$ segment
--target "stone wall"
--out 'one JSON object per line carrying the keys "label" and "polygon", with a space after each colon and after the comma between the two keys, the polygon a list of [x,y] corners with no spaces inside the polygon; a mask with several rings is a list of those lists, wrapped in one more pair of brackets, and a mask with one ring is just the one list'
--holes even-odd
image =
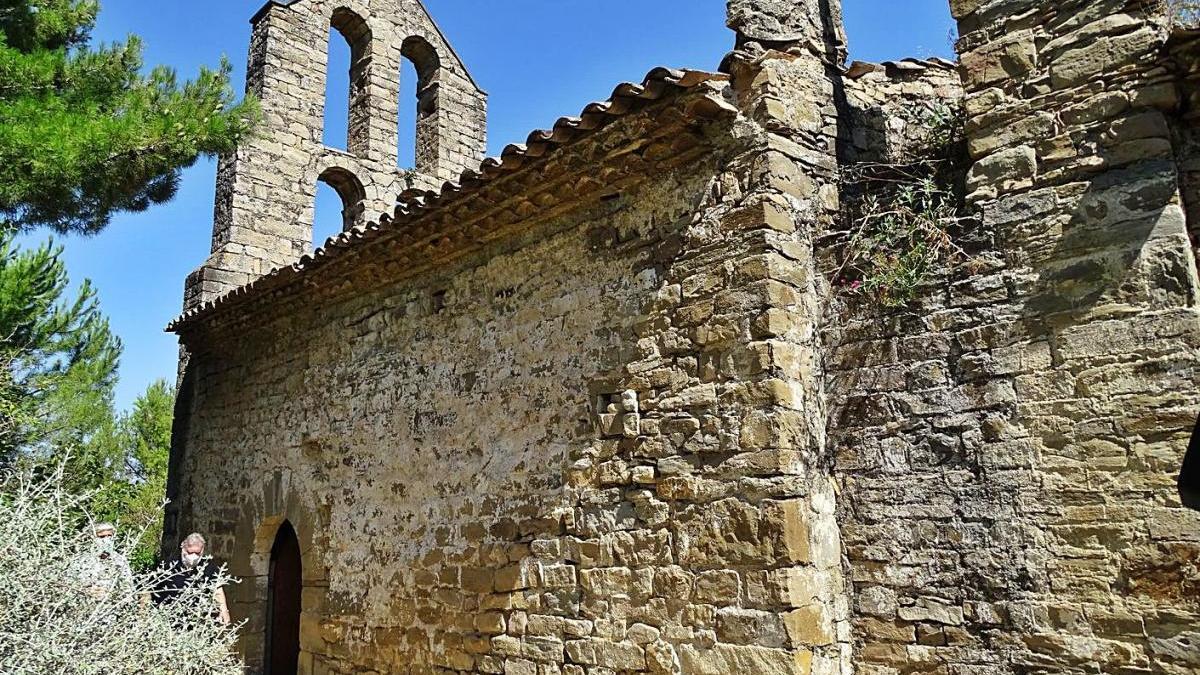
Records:
{"label": "stone wall", "polygon": [[847,167],[868,163],[905,163],[928,156],[931,148],[945,143],[947,139],[936,137],[940,133],[952,133],[951,124],[939,129],[938,118],[952,119],[960,116],[963,92],[956,64],[938,59],[930,61],[910,59],[886,64],[853,63],[841,80],[843,89],[839,126],[840,138],[839,158],[844,177]]}
{"label": "stone wall", "polygon": [[[253,670],[261,663],[268,554],[275,530],[286,518],[299,531],[305,560],[302,673],[433,672],[612,674],[621,673],[838,672],[844,657],[836,628],[846,620],[830,482],[816,479],[803,459],[812,438],[804,422],[803,339],[813,334],[788,316],[810,278],[794,270],[792,207],[814,204],[818,185],[794,171],[799,145],[763,154],[770,139],[717,93],[665,102],[605,129],[596,140],[530,169],[522,184],[555,185],[564,167],[586,167],[609,182],[559,190],[570,201],[533,212],[466,251],[457,245],[429,272],[389,264],[399,246],[376,249],[370,263],[323,269],[311,293],[274,299],[185,332],[190,357],[174,455],[178,517],[166,536],[195,529],[209,533],[213,553],[245,581],[229,591],[235,617],[250,619],[242,647]],[[826,84],[824,65],[797,71],[796,58],[767,62]],[[724,121],[696,120],[697,111],[715,105]],[[765,185],[789,176],[792,198]]]}
{"label": "stone wall", "polygon": [[967,178],[970,203],[981,218],[971,258],[936,283],[913,311],[881,316],[867,308],[835,308],[826,332],[831,435],[840,487],[839,515],[853,596],[856,651],[861,673],[1191,673],[1200,665],[1200,516],[1182,509],[1173,485],[1196,417],[1200,326],[1196,312],[1196,269],[1182,208],[1171,131],[1177,103],[1174,77],[1161,63],[1167,30],[1149,3],[1000,1],[951,3],[960,23],[968,147],[974,165]]}
{"label": "stone wall", "polygon": [[[399,195],[410,188],[430,189],[477,167],[486,149],[486,95],[480,90],[419,0],[360,0],[345,2],[297,0],[287,3],[271,1],[254,17],[247,78],[249,92],[260,99],[264,116],[257,134],[219,163],[212,257],[188,279],[184,305],[190,308],[242,286],[276,268],[295,262],[323,242],[313,242],[314,205],[319,180],[336,189],[344,204],[345,227],[363,226],[392,211]],[[348,137],[345,151],[326,147],[323,142],[329,33],[332,26],[351,46]],[[416,165],[411,172],[397,168],[399,105],[417,106]],[[418,101],[401,101],[400,65],[405,58],[415,65]]]}
{"label": "stone wall", "polygon": [[[1200,405],[1196,262],[1184,207],[1192,202],[1195,146],[1187,40],[1172,43],[1153,2],[1108,0],[956,0],[962,66],[912,61],[844,68],[840,9],[830,0],[730,0],[729,24],[738,34],[722,75],[653,76],[483,166],[469,181],[405,200],[400,210],[315,257],[187,315],[176,325],[189,354],[173,443],[169,538],[195,528],[210,534],[215,555],[246,581],[230,590],[235,616],[250,620],[242,646],[253,671],[261,661],[268,556],[275,531],[285,519],[297,527],[305,555],[302,673],[471,672],[509,675],[1031,673],[1191,673],[1199,666],[1200,516],[1181,507],[1174,483]],[[842,176],[853,163],[904,160],[929,144],[923,110],[961,105],[965,128],[964,204],[978,221],[960,240],[968,255],[933,277],[914,305],[894,313],[850,301],[828,283],[844,221]]]}

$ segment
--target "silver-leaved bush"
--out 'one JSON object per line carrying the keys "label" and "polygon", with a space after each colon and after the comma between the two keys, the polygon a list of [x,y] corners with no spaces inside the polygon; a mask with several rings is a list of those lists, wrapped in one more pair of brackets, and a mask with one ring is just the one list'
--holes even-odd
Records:
{"label": "silver-leaved bush", "polygon": [[[94,565],[98,555],[90,528],[78,526],[88,521],[85,496],[68,494],[63,490],[61,470],[47,477],[9,474],[0,478],[0,672],[9,675],[147,675],[239,675],[243,667],[233,651],[237,627],[221,625],[214,617],[214,591],[233,581],[222,569],[212,581],[190,580],[175,601],[158,605],[150,596],[167,574],[165,567],[143,573],[123,571],[106,579],[113,583],[97,585]],[[115,553],[122,556],[132,549],[137,537],[126,534],[115,543]]]}

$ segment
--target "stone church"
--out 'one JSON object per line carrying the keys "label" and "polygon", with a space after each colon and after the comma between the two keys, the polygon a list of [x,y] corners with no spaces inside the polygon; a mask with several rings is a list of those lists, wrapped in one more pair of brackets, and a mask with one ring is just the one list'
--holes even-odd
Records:
{"label": "stone church", "polygon": [[[948,0],[959,27],[959,59],[847,64],[839,0],[727,0],[731,51],[713,72],[661,69],[485,160],[486,96],[419,0],[274,0],[254,16],[247,86],[262,102],[262,130],[219,164],[212,256],[187,279],[184,313],[171,324],[183,352],[171,461],[165,546],[194,529],[210,536],[212,554],[242,581],[227,590],[251,673],[572,675],[1200,673],[1200,514],[1185,507],[1176,482],[1200,408],[1200,287],[1194,238],[1200,231],[1200,36],[1172,26],[1157,0]],[[838,280],[839,255],[853,226],[846,177],[854,167],[886,165],[916,151],[931,130],[922,110],[960,115],[962,166],[955,178],[972,232],[901,308],[854,298]],[[329,28],[351,44],[349,142],[344,152],[321,144]],[[326,242],[311,241],[318,181],[342,196],[345,231]],[[397,109],[416,105],[416,167],[397,171]],[[402,61],[415,65],[417,102],[399,100]]]}

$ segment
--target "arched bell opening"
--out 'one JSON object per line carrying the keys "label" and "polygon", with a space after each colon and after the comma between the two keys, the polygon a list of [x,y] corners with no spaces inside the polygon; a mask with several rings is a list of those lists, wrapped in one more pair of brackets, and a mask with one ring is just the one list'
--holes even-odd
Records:
{"label": "arched bell opening", "polygon": [[361,223],[365,214],[365,191],[362,184],[353,173],[339,166],[325,170],[318,178],[316,200],[314,215],[312,249],[318,248],[327,240]]}
{"label": "arched bell opening", "polygon": [[352,10],[343,7],[334,10],[330,20],[327,67],[324,141],[327,146],[342,149],[359,156],[364,156],[368,148],[371,111],[370,88],[370,68],[372,60],[372,33],[366,21]]}
{"label": "arched bell opening", "polygon": [[[402,148],[398,151],[398,164],[405,168],[413,167],[421,174],[434,175],[437,163],[439,91],[441,60],[434,47],[421,36],[412,36],[402,41],[401,52],[404,62],[400,80],[402,94],[398,130]],[[409,147],[404,139],[413,139]],[[406,105],[405,98],[413,103]],[[415,79],[415,85],[407,84]],[[403,92],[411,92],[407,97]]]}

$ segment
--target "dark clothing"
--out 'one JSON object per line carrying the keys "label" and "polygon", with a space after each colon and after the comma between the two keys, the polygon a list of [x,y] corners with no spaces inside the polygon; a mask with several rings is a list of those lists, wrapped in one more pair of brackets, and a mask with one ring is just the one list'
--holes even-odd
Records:
{"label": "dark clothing", "polygon": [[210,582],[218,576],[218,568],[209,561],[203,561],[194,568],[188,568],[179,560],[175,560],[167,567],[168,573],[159,583],[153,594],[153,599],[156,604],[162,604],[175,601],[189,585],[193,585]]}
{"label": "dark clothing", "polygon": [[1198,420],[1197,425],[1193,433],[1184,461],[1178,482],[1180,496],[1184,505],[1193,509],[1200,510],[1200,420]]}

